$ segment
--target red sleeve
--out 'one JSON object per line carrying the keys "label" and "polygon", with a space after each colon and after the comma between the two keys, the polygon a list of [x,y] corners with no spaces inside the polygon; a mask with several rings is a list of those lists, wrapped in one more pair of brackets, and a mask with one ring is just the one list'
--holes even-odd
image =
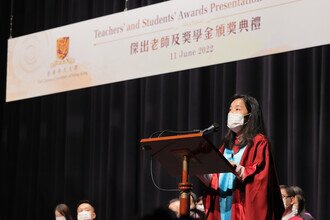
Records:
{"label": "red sleeve", "polygon": [[259,134],[254,139],[253,146],[248,146],[245,151],[240,164],[245,167],[244,178],[241,190],[235,192],[235,197],[239,197],[238,201],[244,201],[245,211],[245,220],[262,219],[281,219],[283,211],[283,204],[279,188],[278,180],[275,167],[270,150],[268,140],[263,135]]}
{"label": "red sleeve", "polygon": [[[243,175],[243,181],[248,177],[250,177],[254,175],[258,170],[261,170],[268,167],[264,167],[266,166],[269,160],[268,143],[267,139],[263,138],[255,138],[254,148],[252,149],[247,149],[245,153],[243,154],[249,154],[247,155],[246,156],[247,160],[245,161],[241,160],[241,165],[245,167],[245,169]],[[251,152],[252,150],[253,154],[251,156]],[[245,158],[244,155],[243,158]]]}

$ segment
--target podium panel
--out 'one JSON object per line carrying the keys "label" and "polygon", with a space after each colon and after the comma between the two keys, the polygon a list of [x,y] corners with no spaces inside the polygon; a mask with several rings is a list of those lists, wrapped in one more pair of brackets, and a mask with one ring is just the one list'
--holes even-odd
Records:
{"label": "podium panel", "polygon": [[189,175],[198,175],[212,173],[218,173],[233,172],[234,168],[226,158],[221,154],[217,148],[204,137],[202,132],[198,133],[152,138],[147,138],[140,141],[142,149],[143,149],[151,154],[152,158],[160,162],[162,167],[172,176],[180,176],[182,171],[181,169],[183,157],[186,156],[189,161]]}

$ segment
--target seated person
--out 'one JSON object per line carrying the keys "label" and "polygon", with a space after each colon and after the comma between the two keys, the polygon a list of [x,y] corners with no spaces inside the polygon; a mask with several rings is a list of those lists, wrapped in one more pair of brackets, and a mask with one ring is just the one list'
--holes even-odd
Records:
{"label": "seated person", "polygon": [[93,206],[88,200],[83,200],[85,201],[80,201],[77,208],[77,219],[80,220],[92,220],[96,218],[95,208]]}
{"label": "seated person", "polygon": [[177,217],[179,217],[180,213],[180,200],[177,198],[175,198],[171,200],[170,201],[168,205],[168,209],[169,209],[174,212]]}
{"label": "seated person", "polygon": [[58,204],[55,209],[55,216],[56,220],[73,220],[68,206],[65,204]]}
{"label": "seated person", "polygon": [[[197,209],[196,203],[197,198],[195,194],[192,191],[190,194],[190,217],[193,219],[204,219],[204,212]],[[175,213],[177,217],[180,217],[180,202],[179,198],[175,198],[171,200],[170,201],[168,207],[169,209]]]}
{"label": "seated person", "polygon": [[288,220],[293,217],[295,216],[292,210],[294,202],[295,193],[292,187],[284,185],[281,185],[280,188],[281,193],[284,206],[285,209],[283,214],[281,220]]}
{"label": "seated person", "polygon": [[[314,218],[310,213],[306,212],[305,207],[305,200],[303,191],[300,187],[296,186],[292,186],[293,191],[294,189],[295,194],[293,208],[293,210],[292,210],[295,215],[296,216],[301,218],[299,219],[308,220],[314,220]],[[293,218],[289,220],[294,220]]]}

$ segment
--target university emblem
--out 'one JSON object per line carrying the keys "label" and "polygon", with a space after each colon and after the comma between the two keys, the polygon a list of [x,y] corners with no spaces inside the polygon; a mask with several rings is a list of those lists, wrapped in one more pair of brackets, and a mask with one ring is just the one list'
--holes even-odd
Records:
{"label": "university emblem", "polygon": [[63,37],[58,39],[57,40],[57,57],[62,60],[67,56],[69,49],[69,37]]}

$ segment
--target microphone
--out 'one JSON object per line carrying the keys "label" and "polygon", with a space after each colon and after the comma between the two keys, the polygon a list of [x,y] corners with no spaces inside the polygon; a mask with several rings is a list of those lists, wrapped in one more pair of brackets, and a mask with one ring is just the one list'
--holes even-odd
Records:
{"label": "microphone", "polygon": [[167,130],[157,131],[153,133],[148,137],[151,138],[157,134],[157,137],[160,137],[164,135],[165,134],[175,134],[179,135],[188,134],[199,133],[203,133],[203,135],[205,135],[213,132],[217,132],[220,126],[218,123],[213,123],[211,126],[203,130],[196,129],[183,131]]}
{"label": "microphone", "polygon": [[201,131],[203,134],[204,135],[214,132],[217,132],[220,126],[218,123],[213,123],[211,126]]}
{"label": "microphone", "polygon": [[201,130],[195,129],[191,130],[183,131],[167,130],[157,131],[153,133],[148,137],[151,138],[155,136],[157,133],[157,137],[160,137],[164,135],[165,134],[174,134],[179,135],[188,134],[197,133],[201,132]]}

